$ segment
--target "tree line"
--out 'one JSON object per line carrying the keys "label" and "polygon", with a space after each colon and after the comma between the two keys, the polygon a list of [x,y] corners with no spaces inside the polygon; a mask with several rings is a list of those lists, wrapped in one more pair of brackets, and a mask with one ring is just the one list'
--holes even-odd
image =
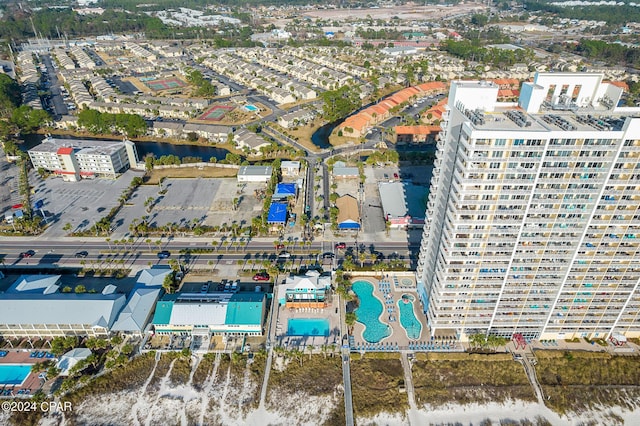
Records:
{"label": "tree line", "polygon": [[33,133],[37,129],[51,120],[50,116],[45,110],[35,109],[27,105],[22,105],[22,99],[19,84],[14,80],[5,74],[0,74],[0,139],[7,140],[16,135]]}
{"label": "tree line", "polygon": [[102,113],[98,111],[89,109],[83,109],[78,115],[78,125],[93,134],[104,134],[119,133],[124,134],[128,137],[138,137],[144,135],[147,130],[147,125],[144,119],[140,116],[136,114],[116,113],[117,114],[107,113]]}
{"label": "tree line", "polygon": [[532,0],[524,0],[525,8],[529,11],[539,11],[551,13],[561,18],[584,20],[604,21],[610,24],[625,24],[628,22],[640,22],[640,8],[626,4],[618,4],[614,6],[606,5],[595,5],[587,6],[582,4],[578,6],[566,7],[557,6],[546,1]]}

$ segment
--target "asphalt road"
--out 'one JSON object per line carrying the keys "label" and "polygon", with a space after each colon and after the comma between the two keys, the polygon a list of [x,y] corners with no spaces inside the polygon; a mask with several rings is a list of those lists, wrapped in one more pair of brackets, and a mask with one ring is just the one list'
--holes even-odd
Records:
{"label": "asphalt road", "polygon": [[57,77],[57,72],[53,66],[52,61],[50,55],[41,55],[41,59],[46,67],[50,85],[49,90],[51,94],[51,101],[53,105],[56,116],[60,116],[68,114],[68,110],[64,100],[62,97],[60,89],[60,84]]}
{"label": "asphalt road", "polygon": [[[250,241],[246,249],[237,247],[220,247],[213,253],[194,253],[187,255],[180,255],[180,249],[214,248],[210,243],[190,243],[179,241],[163,241],[160,247],[153,243],[149,244],[142,239],[138,239],[131,244],[115,246],[113,242],[99,241],[40,241],[23,239],[25,240],[0,240],[0,257],[6,265],[41,265],[78,266],[83,259],[73,256],[80,251],[87,251],[88,255],[84,260],[88,262],[95,260],[104,260],[111,257],[119,256],[136,265],[146,265],[150,262],[167,263],[168,259],[158,259],[157,252],[161,250],[168,250],[171,254],[170,259],[180,259],[194,265],[207,265],[209,261],[239,260],[255,258],[255,254],[266,254],[268,259],[277,261],[277,255],[273,246],[273,241]],[[406,242],[372,242],[358,241],[367,248],[372,247],[386,256],[396,253],[404,254],[409,250],[417,252],[419,244],[409,246]],[[303,261],[310,258],[310,251],[324,251],[328,242],[314,241],[311,246],[302,250],[298,248],[288,250],[291,254],[291,260]],[[19,258],[20,253],[31,249],[36,252],[32,258]],[[336,260],[344,258],[346,250],[338,250]],[[335,244],[329,241],[330,247]]]}

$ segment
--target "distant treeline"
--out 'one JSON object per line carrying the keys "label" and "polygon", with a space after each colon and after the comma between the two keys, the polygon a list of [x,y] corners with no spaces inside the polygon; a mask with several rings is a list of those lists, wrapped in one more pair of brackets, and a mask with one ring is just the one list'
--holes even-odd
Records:
{"label": "distant treeline", "polygon": [[525,0],[524,4],[527,10],[532,11],[542,11],[554,14],[562,18],[585,20],[604,21],[610,24],[625,24],[628,22],[640,22],[640,7],[636,7],[625,4],[612,6],[608,5],[598,5],[588,6],[584,5],[569,7],[562,7],[551,4],[547,1],[529,0]]}
{"label": "distant treeline", "polygon": [[627,47],[618,43],[608,43],[603,41],[582,39],[577,45],[567,44],[566,48],[573,51],[578,54],[590,59],[600,60],[612,65],[619,65],[624,64],[636,67],[640,67],[640,48]]}

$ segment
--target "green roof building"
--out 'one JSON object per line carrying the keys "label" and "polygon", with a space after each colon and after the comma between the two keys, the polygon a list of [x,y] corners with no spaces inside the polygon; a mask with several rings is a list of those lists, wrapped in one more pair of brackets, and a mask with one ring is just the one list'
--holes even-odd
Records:
{"label": "green roof building", "polygon": [[219,293],[184,293],[167,295],[157,302],[153,323],[156,333],[208,334],[221,335],[262,335],[266,308],[266,295],[262,293]]}

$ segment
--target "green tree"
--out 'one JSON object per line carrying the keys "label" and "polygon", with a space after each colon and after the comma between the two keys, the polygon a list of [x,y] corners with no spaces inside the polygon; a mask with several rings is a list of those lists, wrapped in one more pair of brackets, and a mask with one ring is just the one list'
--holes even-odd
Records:
{"label": "green tree", "polygon": [[12,112],[21,104],[21,93],[19,84],[6,74],[0,72],[0,117],[6,118],[11,116]]}

